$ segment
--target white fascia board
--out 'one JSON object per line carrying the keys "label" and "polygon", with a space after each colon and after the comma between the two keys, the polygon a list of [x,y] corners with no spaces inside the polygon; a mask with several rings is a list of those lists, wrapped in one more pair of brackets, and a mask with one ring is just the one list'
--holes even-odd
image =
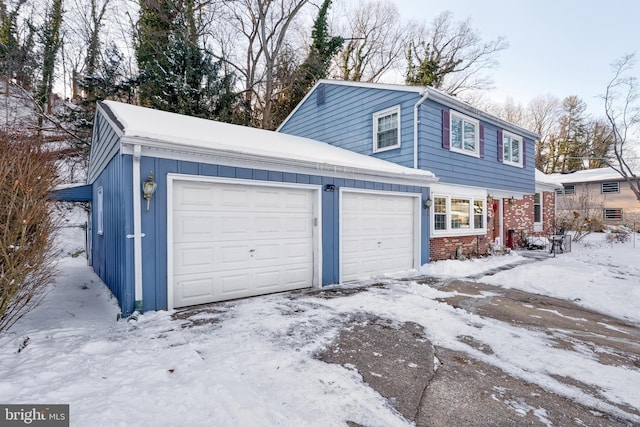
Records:
{"label": "white fascia board", "polygon": [[480,187],[476,187],[452,184],[439,183],[435,183],[430,185],[430,193],[433,194],[459,196],[481,198],[486,198],[488,192],[486,188]]}
{"label": "white fascia board", "polygon": [[226,166],[268,170],[289,173],[294,173],[388,183],[392,184],[420,186],[425,187],[434,182],[439,181],[436,177],[423,171],[406,168],[406,170],[414,173],[403,174],[323,163],[310,162],[299,160],[291,160],[254,155],[238,152],[233,152],[197,147],[173,146],[163,141],[157,141],[140,138],[124,137],[121,141],[123,154],[133,154],[133,146],[141,143],[143,156],[221,165]]}

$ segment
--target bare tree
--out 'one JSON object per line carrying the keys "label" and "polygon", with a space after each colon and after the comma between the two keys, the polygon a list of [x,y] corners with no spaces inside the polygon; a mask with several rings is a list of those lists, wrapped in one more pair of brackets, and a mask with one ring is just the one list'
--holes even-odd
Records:
{"label": "bare tree", "polygon": [[398,10],[394,3],[381,0],[361,1],[355,4],[349,3],[350,7],[343,13],[347,20],[336,30],[346,41],[338,57],[331,74],[344,80],[357,81],[377,82],[388,71],[399,67],[404,48],[408,40],[408,27],[401,22]]}
{"label": "bare tree", "polygon": [[468,90],[482,90],[491,88],[492,84],[491,78],[483,72],[498,66],[497,54],[508,47],[506,40],[502,37],[486,42],[482,41],[477,31],[472,28],[470,19],[459,22],[454,22],[453,14],[448,10],[439,15],[428,25],[418,25],[415,34],[407,52],[407,84],[428,85],[440,89],[451,95],[457,95]]}
{"label": "bare tree", "polygon": [[612,64],[613,76],[607,85],[603,96],[606,119],[611,127],[611,149],[608,164],[622,176],[629,185],[636,197],[640,202],[640,177],[636,174],[638,168],[634,161],[634,154],[631,150],[634,140],[638,136],[637,132],[640,121],[640,108],[637,77],[630,75],[635,59],[635,54],[628,54],[617,60]]}
{"label": "bare tree", "polygon": [[240,0],[213,5],[217,17],[210,34],[216,45],[215,56],[225,62],[228,70],[238,74],[244,96],[245,124],[250,124],[269,127],[272,123],[271,117],[277,86],[275,80],[278,67],[278,60],[283,57],[282,53],[286,46],[294,41],[289,39],[289,31],[299,17],[303,8],[309,4],[309,0]]}
{"label": "bare tree", "polygon": [[4,331],[40,302],[54,272],[51,249],[54,223],[50,215],[48,203],[49,194],[56,180],[56,170],[53,156],[42,149],[35,137],[26,137],[20,134],[3,132],[0,136],[0,205],[4,207],[0,212],[0,332]]}

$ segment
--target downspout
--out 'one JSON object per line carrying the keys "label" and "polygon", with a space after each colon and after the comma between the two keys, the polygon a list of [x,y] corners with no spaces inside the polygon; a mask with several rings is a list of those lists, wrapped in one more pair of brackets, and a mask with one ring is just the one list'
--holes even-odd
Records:
{"label": "downspout", "polygon": [[135,144],[133,152],[133,175],[132,184],[133,206],[133,223],[134,231],[133,235],[127,235],[127,238],[134,238],[134,244],[134,310],[141,313],[142,309],[143,292],[142,287],[142,244],[141,240],[144,235],[141,230],[141,218],[140,173],[141,145]]}
{"label": "downspout", "polygon": [[414,106],[414,155],[413,164],[414,162],[413,168],[418,170],[419,166],[418,155],[419,139],[418,135],[419,123],[419,106],[425,101],[426,101],[429,95],[426,87],[421,97],[418,102]]}

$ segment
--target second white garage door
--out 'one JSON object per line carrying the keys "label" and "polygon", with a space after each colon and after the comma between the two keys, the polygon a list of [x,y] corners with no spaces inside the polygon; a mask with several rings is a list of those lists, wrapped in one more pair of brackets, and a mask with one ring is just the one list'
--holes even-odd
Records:
{"label": "second white garage door", "polygon": [[174,180],[173,185],[172,205],[173,227],[172,238],[173,292],[173,307],[179,307],[282,291],[303,288],[312,286],[314,275],[314,219],[315,191],[311,189],[225,183]]}
{"label": "second white garage door", "polygon": [[378,193],[352,192],[344,191],[341,200],[341,281],[347,281],[407,270],[417,267],[417,250],[416,240],[419,235],[416,217],[416,197],[400,195],[387,195]]}

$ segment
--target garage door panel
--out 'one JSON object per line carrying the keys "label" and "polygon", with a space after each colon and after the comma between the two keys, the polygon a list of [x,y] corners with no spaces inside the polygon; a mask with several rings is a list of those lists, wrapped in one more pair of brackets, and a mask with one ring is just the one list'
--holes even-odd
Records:
{"label": "garage door panel", "polygon": [[[198,304],[299,288],[310,287],[313,282],[314,242],[313,217],[315,200],[314,190],[256,186],[241,184],[194,182],[183,182],[176,179],[174,183],[173,212],[173,237],[174,307]],[[200,196],[208,201],[197,200]],[[181,194],[186,190],[188,195]]]}
{"label": "garage door panel", "polygon": [[344,192],[342,199],[341,256],[341,277],[343,281],[351,280],[411,269],[414,265],[415,250],[417,235],[415,215],[415,198],[392,194]]}

